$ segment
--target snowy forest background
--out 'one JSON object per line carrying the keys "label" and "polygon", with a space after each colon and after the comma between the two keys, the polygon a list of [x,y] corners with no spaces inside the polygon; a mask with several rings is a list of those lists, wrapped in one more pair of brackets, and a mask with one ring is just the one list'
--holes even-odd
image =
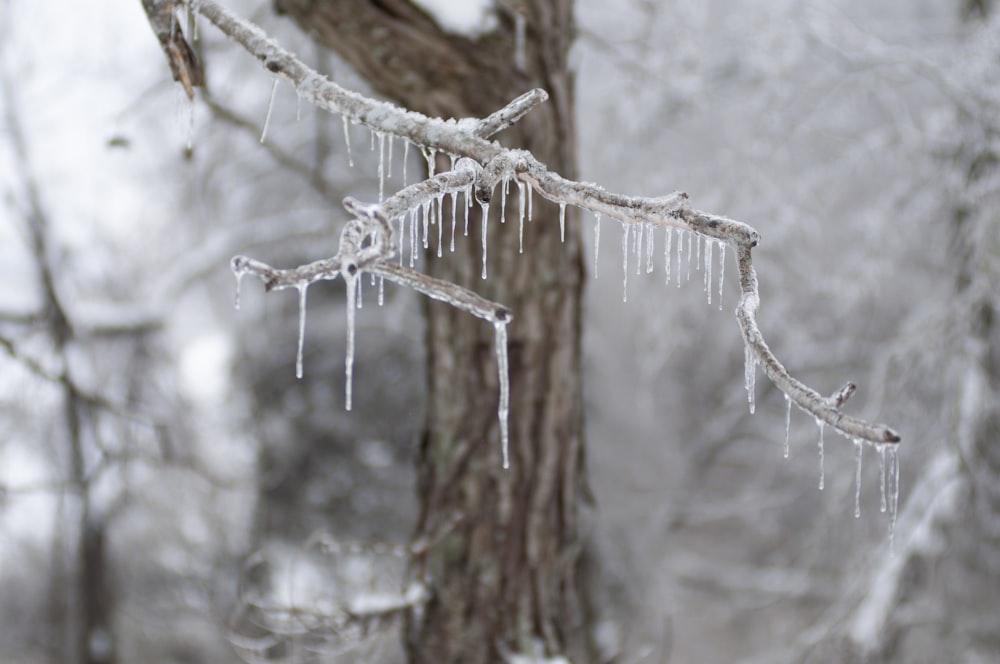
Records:
{"label": "snowy forest background", "polygon": [[[845,642],[872,661],[995,661],[1000,651],[1000,340],[995,321],[1000,265],[997,151],[1000,128],[1000,20],[985,4],[923,0],[580,2],[576,52],[581,178],[625,194],[659,195],[682,188],[703,208],[752,223],[764,237],[755,255],[762,293],[761,326],[791,371],[828,394],[849,378],[860,384],[854,412],[895,426],[903,436],[899,517],[891,556],[887,515],[880,511],[878,456],[866,449],[855,519],[855,446],[836,435],[826,437],[824,490],[820,492],[816,423],[793,411],[788,460],[783,458],[785,406],[781,393],[760,378],[755,415],[747,413],[731,258],[722,308],[706,305],[699,272],[680,288],[664,284],[662,267],[628,280],[628,302],[622,302],[620,235],[609,223],[589,287],[584,341],[587,462],[594,502],[586,508],[600,616],[596,635],[608,662],[833,661]],[[72,627],[96,612],[112,616],[92,650],[113,649],[121,662],[236,662],[240,635],[232,623],[260,556],[291,564],[318,530],[341,542],[403,544],[413,530],[414,449],[422,420],[422,329],[415,296],[389,287],[381,310],[371,288],[359,316],[353,413],[343,411],[344,295],[339,283],[310,290],[304,381],[294,378],[298,300],[247,283],[237,311],[229,257],[245,252],[285,266],[334,253],[345,195],[376,200],[378,157],[362,127],[351,129],[351,168],[339,119],[298,102],[292,88],[279,84],[270,113],[271,77],[207,24],[200,27],[208,90],[192,107],[169,73],[140,3],[0,2],[0,186],[0,613],[0,653],[6,662],[74,661]],[[364,90],[364,83],[260,1],[231,0],[230,6],[346,87]],[[97,534],[107,564],[91,607],[74,581],[84,538]],[[331,633],[326,654],[395,662],[395,645]],[[318,582],[350,594],[366,575],[340,561]],[[402,182],[402,153],[397,150],[389,183]],[[376,576],[382,584],[399,572],[387,561]],[[411,182],[423,162],[411,151]]]}

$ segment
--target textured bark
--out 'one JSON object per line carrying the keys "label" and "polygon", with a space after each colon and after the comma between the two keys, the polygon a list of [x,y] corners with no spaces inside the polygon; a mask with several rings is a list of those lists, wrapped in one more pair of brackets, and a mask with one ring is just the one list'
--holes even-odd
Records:
{"label": "textured bark", "polygon": [[[525,225],[523,255],[519,254],[517,188],[512,184],[506,226],[499,223],[500,191],[494,193],[489,230],[489,280],[483,281],[478,222],[457,252],[439,260],[428,256],[428,274],[468,287],[511,308],[515,317],[510,329],[511,420],[511,468],[502,470],[496,412],[498,389],[493,330],[481,320],[436,301],[426,303],[428,363],[428,413],[419,462],[420,512],[417,537],[433,535],[457,513],[461,520],[419,563],[431,575],[433,597],[420,616],[412,616],[407,629],[407,649],[413,662],[472,664],[503,661],[505,652],[561,653],[578,662],[593,660],[588,640],[585,578],[578,574],[583,548],[576,515],[584,487],[580,369],[582,245],[577,224],[567,223],[565,244],[560,241],[559,209],[536,198],[532,221]],[[518,7],[527,18],[526,70],[515,67],[515,18],[502,9],[497,30],[474,40],[444,33],[432,19],[406,1],[279,0],[275,4],[364,75],[376,91],[410,109],[441,117],[485,116],[532,86],[548,90],[552,99],[498,137],[506,146],[526,148],[551,168],[570,178],[576,173],[572,86],[566,60],[573,35],[572,0],[533,0]]]}

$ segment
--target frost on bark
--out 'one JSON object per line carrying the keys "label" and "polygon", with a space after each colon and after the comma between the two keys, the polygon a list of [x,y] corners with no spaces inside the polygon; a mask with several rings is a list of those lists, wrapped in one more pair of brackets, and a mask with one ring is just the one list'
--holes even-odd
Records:
{"label": "frost on bark", "polygon": [[[501,469],[493,330],[475,317],[444,303],[427,301],[428,412],[419,461],[419,537],[432,535],[457,513],[462,518],[439,545],[430,549],[421,564],[433,579],[433,597],[421,616],[408,621],[407,647],[413,662],[499,662],[498,649],[570,654],[574,661],[588,661],[585,578],[577,573],[583,552],[576,511],[584,490],[580,365],[581,300],[583,277],[579,228],[572,224],[561,244],[557,206],[536,201],[525,235],[525,251],[520,256],[516,220],[500,224],[499,186],[490,205],[488,279],[482,281],[482,248],[475,242],[445,258],[426,261],[429,275],[471,289],[516,311],[509,339],[511,459],[509,471]],[[486,117],[531,87],[546,89],[551,98],[499,137],[505,146],[526,149],[550,168],[570,178],[576,173],[572,80],[565,61],[573,35],[572,1],[524,3],[529,35],[524,72],[515,67],[515,15],[501,10],[499,29],[475,40],[446,33],[409,2],[277,1],[276,6],[350,63],[378,92],[407,108],[436,118]],[[518,210],[517,187],[512,183],[507,216]]]}

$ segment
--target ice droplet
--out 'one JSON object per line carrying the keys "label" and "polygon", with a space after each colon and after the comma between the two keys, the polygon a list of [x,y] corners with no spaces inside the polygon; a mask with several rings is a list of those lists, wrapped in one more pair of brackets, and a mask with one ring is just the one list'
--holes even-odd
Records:
{"label": "ice droplet", "polygon": [[300,380],[303,376],[303,356],[304,340],[306,320],[306,302],[308,282],[301,282],[296,285],[299,295],[299,320],[296,365],[296,377]]}
{"label": "ice droplet", "polygon": [[855,518],[860,518],[860,497],[862,472],[863,450],[863,441],[856,438],[853,441],[855,448],[856,471],[855,476],[855,503],[854,514]]}
{"label": "ice droplet", "polygon": [[483,280],[487,279],[487,235],[488,227],[489,203],[481,203],[482,217],[482,270],[481,277]]}
{"label": "ice droplet", "polygon": [[627,302],[628,270],[628,241],[630,225],[623,222],[622,247],[623,288],[623,302]]}
{"label": "ice droplet", "polygon": [[785,394],[784,397],[786,405],[785,428],[785,438],[783,452],[783,458],[788,459],[789,457],[789,444],[790,426],[791,408],[792,404],[789,395]]}
{"label": "ice droplet", "polygon": [[559,210],[560,236],[561,242],[565,242],[565,235],[566,213],[566,203],[560,201],[559,206]]}
{"label": "ice droplet", "polygon": [[507,320],[495,320],[494,324],[495,332],[495,349],[497,360],[499,385],[498,418],[500,433],[503,464],[504,469],[509,468],[509,369],[508,365]]}
{"label": "ice droplet", "polygon": [[341,272],[345,282],[347,301],[346,305],[347,321],[347,336],[345,370],[345,409],[349,412],[352,408],[352,392],[355,334],[355,328],[357,281],[357,272],[351,273],[351,268],[356,269],[352,266],[348,269]]}
{"label": "ice droplet", "polygon": [[819,453],[820,479],[819,480],[819,490],[823,490],[825,485],[825,475],[824,452],[824,434],[825,424],[822,420],[816,419],[816,423],[818,427],[819,431],[818,449]]}
{"label": "ice droplet", "polygon": [[752,415],[755,410],[755,387],[756,359],[751,347],[745,344],[745,370],[744,383],[748,399],[749,411]]}
{"label": "ice droplet", "polygon": [[348,120],[348,118],[345,114],[342,118],[343,131],[344,135],[348,158],[350,167],[353,168],[354,165],[351,151],[350,130]]}
{"label": "ice droplet", "polygon": [[274,78],[266,112],[259,143],[264,144],[270,120],[278,84],[280,79]]}
{"label": "ice droplet", "polygon": [[594,274],[595,280],[598,276],[598,265],[600,241],[600,225],[601,217],[600,213],[595,213],[594,242]]}

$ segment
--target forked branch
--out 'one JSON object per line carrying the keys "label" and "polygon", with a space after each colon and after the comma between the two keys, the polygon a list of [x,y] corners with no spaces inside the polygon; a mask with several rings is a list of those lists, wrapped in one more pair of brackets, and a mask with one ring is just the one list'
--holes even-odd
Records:
{"label": "forked branch", "polygon": [[487,204],[497,184],[513,179],[561,206],[572,205],[625,223],[671,227],[703,236],[735,248],[740,278],[741,296],[736,315],[747,352],[748,373],[760,363],[769,379],[797,406],[848,437],[878,443],[898,443],[901,437],[891,428],[849,416],[840,409],[854,389],[850,383],[831,397],[824,397],[791,376],[769,348],[757,324],[756,313],[760,300],[751,251],[759,241],[758,231],[744,223],[689,207],[687,194],[678,191],[662,197],[632,197],[609,192],[596,185],[569,180],[552,171],[526,151],[507,149],[485,138],[510,125],[548,97],[542,90],[532,90],[484,119],[466,118],[461,120],[432,118],[346,90],[313,70],[266,36],[258,27],[238,17],[211,0],[191,1],[190,8],[202,15],[264,64],[265,69],[289,81],[303,99],[377,132],[403,138],[426,149],[448,154],[458,159],[454,169],[405,188],[378,205],[363,205],[349,198],[344,204],[354,217],[345,227],[338,255],[285,271],[245,257],[233,258],[233,267],[238,277],[250,273],[262,279],[268,289],[304,286],[316,280],[336,278],[344,270],[368,271],[503,326],[512,318],[507,308],[487,300],[469,290],[391,263],[402,244],[393,234],[391,221],[446,194],[473,193],[480,204]]}

